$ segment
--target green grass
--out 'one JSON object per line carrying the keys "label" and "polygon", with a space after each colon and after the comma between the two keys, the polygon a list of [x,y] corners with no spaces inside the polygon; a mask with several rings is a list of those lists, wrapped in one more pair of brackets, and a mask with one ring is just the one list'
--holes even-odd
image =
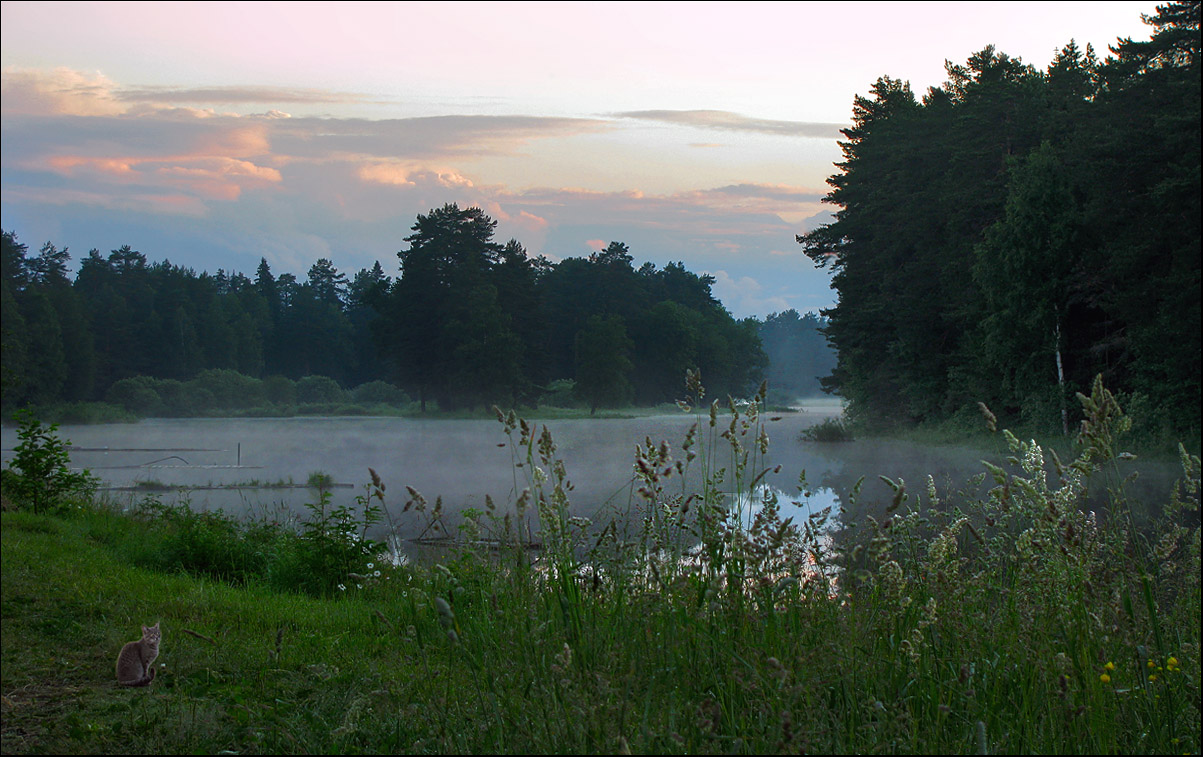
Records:
{"label": "green grass", "polygon": [[[829,542],[806,524],[787,524],[767,502],[758,520],[713,520],[719,488],[755,488],[761,423],[751,409],[743,415],[699,417],[699,427],[682,446],[639,448],[635,467],[646,506],[634,515],[634,531],[585,529],[561,508],[568,490],[550,435],[511,416],[503,419],[529,488],[509,515],[538,517],[544,549],[536,566],[516,552],[449,551],[435,567],[381,565],[321,597],[272,590],[272,564],[231,583],[215,580],[204,570],[221,556],[199,552],[169,565],[150,558],[198,532],[262,546],[263,532],[179,512],[120,515],[95,507],[52,516],[9,511],[2,514],[3,751],[7,753],[358,752],[477,753],[714,753],[825,752],[948,753],[1199,753],[1200,741],[1198,461],[1186,457],[1187,479],[1151,532],[1133,531],[1120,490],[1109,517],[1094,517],[1075,508],[1076,478],[1046,481],[1038,474],[1041,449],[1010,439],[1023,473],[998,473],[998,487],[982,502],[942,502],[940,492],[899,489],[891,512]],[[117,650],[155,620],[165,629],[158,678],[145,689],[121,689],[112,672]],[[664,471],[693,453],[713,483],[703,500],[674,495],[680,480]],[[1100,411],[1082,452],[1104,466],[1111,421]],[[469,531],[502,529],[504,515],[476,512]],[[694,531],[703,542],[700,559],[684,550],[680,536]],[[364,501],[384,503],[383,488],[367,488]],[[291,537],[272,549],[296,549],[304,535]]]}

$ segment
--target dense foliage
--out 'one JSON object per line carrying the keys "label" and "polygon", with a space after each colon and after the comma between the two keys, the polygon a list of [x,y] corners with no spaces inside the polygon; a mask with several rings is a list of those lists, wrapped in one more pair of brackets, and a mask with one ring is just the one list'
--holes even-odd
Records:
{"label": "dense foliage", "polygon": [[675,262],[659,270],[649,262],[635,269],[626,246],[617,242],[587,258],[531,259],[519,242],[494,243],[495,222],[479,209],[448,205],[419,216],[400,258],[399,276],[391,279],[379,262],[349,278],[328,259],[317,260],[303,282],[287,272],[276,277],[264,258],[252,279],[240,273],[199,273],[164,261],[156,264],[127,246],[104,255],[93,249],[81,262],[73,282],[68,275],[69,253],[48,242],[32,257],[12,232],[3,232],[3,405],[6,412],[30,404],[106,400],[140,415],[187,415],[339,403],[351,386],[356,403],[405,401],[398,385],[423,404],[433,399],[443,409],[537,403],[552,385],[577,387],[571,400],[593,407],[673,400],[683,371],[700,370],[718,391],[746,397],[759,382],[766,361],[755,320],[736,321],[711,293],[712,277],[694,274]]}
{"label": "dense foliage", "polygon": [[[721,392],[747,394],[759,380],[764,361],[754,321],[736,321],[711,294],[712,277],[692,273],[676,262],[660,270],[648,262],[636,270],[626,245],[616,242],[587,258],[569,258],[554,264],[545,258],[530,258],[515,239],[503,246],[492,240],[496,223],[478,208],[461,209],[452,204],[418,217],[407,250],[400,251],[401,275],[391,286],[382,287],[376,303],[383,316],[374,324],[380,345],[401,381],[423,404],[434,398],[443,407],[482,405],[504,399],[533,402],[552,379],[575,378],[583,400],[594,406],[633,400],[644,405],[674,399],[685,368],[700,369]],[[585,354],[600,349],[603,356]]]}
{"label": "dense foliage", "polygon": [[839,207],[835,221],[799,238],[810,258],[830,268],[840,297],[825,331],[839,351],[839,363],[828,383],[864,415],[893,421],[946,420],[984,400],[1001,416],[1051,428],[1070,425],[1074,392],[1086,390],[1096,373],[1139,405],[1143,414],[1197,430],[1200,418],[1200,2],[1171,2],[1144,20],[1154,28],[1149,42],[1120,39],[1105,62],[1070,42],[1043,73],[988,46],[961,65],[947,63],[948,81],[917,99],[907,83],[884,76],[856,104],[828,201]]}
{"label": "dense foliage", "polygon": [[12,460],[0,473],[0,497],[7,508],[8,504],[38,513],[64,509],[81,501],[90,501],[99,481],[86,470],[71,470],[68,449],[70,442],[58,437],[56,424],[44,425],[27,412],[20,412],[19,417],[18,441]]}

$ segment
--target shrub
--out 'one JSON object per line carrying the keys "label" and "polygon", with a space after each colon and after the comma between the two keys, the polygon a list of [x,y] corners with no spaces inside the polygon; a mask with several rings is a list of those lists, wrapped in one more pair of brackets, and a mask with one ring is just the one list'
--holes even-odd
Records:
{"label": "shrub", "polygon": [[571,379],[558,379],[549,383],[545,391],[540,398],[541,403],[554,407],[571,408],[583,407],[585,403],[578,399],[575,392],[576,382]]}
{"label": "shrub", "polygon": [[294,405],[297,401],[297,392],[295,382],[283,376],[271,376],[261,381],[265,398],[268,402],[278,405]]}
{"label": "shrub", "polygon": [[409,403],[410,399],[404,391],[386,382],[378,380],[360,385],[351,392],[353,400],[357,403],[366,404],[378,403],[399,406]]}
{"label": "shrub", "polygon": [[65,509],[74,500],[89,499],[94,492],[98,482],[88,471],[74,472],[69,467],[70,461],[67,448],[71,442],[58,438],[56,423],[45,427],[27,411],[21,411],[16,414],[20,424],[17,434],[20,441],[16,447],[14,458],[0,476],[4,498],[19,507],[26,507],[37,513]]}
{"label": "shrub", "polygon": [[[365,580],[375,569],[374,562],[385,549],[385,544],[366,539],[366,531],[381,519],[381,508],[371,504],[371,496],[366,495],[356,499],[363,509],[362,515],[357,515],[354,507],[345,504],[332,507],[332,494],[320,484],[329,482],[329,475],[316,472],[310,475],[310,484],[320,486],[317,502],[305,505],[311,513],[290,549],[281,553],[272,576],[272,583],[277,588],[321,596],[328,596],[346,588],[348,582]],[[378,488],[372,494],[383,490]]]}
{"label": "shrub", "polygon": [[194,416],[211,407],[214,401],[212,393],[173,379],[159,380],[156,387],[162,402],[163,414],[169,417],[187,417]]}
{"label": "shrub", "polygon": [[262,382],[232,370],[224,369],[212,369],[203,371],[188,383],[192,388],[210,391],[213,397],[213,407],[217,409],[241,409],[262,404],[264,400],[264,393]]}
{"label": "shrub", "polygon": [[161,415],[164,410],[164,404],[157,390],[157,380],[151,377],[143,376],[137,376],[117,381],[111,386],[106,394],[106,401],[122,407],[128,411],[143,417]]}
{"label": "shrub", "polygon": [[344,400],[344,392],[334,379],[324,376],[311,375],[304,377],[296,382],[296,398],[298,403],[310,404],[329,403],[337,403]]}

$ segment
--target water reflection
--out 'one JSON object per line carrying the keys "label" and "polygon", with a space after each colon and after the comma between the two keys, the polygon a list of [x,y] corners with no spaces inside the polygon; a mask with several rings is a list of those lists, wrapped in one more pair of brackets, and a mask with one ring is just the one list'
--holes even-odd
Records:
{"label": "water reflection", "polygon": [[801,492],[789,493],[772,485],[761,484],[752,492],[743,492],[733,495],[728,495],[731,510],[740,524],[745,530],[750,528],[756,515],[762,511],[766,503],[775,503],[781,506],[781,517],[793,517],[796,523],[825,513],[832,520],[839,520],[841,506],[840,499],[835,490],[825,486],[814,487]]}

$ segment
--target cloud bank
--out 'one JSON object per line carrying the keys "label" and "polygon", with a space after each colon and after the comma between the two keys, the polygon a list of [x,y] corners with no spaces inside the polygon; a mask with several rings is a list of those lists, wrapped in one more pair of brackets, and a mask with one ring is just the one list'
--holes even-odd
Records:
{"label": "cloud bank", "polygon": [[[3,71],[2,197],[6,227],[22,236],[58,233],[57,243],[84,247],[132,243],[153,258],[169,255],[176,264],[250,271],[262,256],[279,269],[303,273],[316,257],[332,257],[346,271],[379,260],[389,269],[417,215],[449,202],[480,206],[499,222],[499,238],[517,237],[532,253],[558,258],[587,254],[612,239],[629,243],[637,261],[683,261],[692,270],[716,275],[716,292],[736,315],[762,314],[792,306],[806,309],[806,291],[828,292],[825,273],[815,273],[792,241],[800,219],[821,213],[822,189],[753,181],[656,193],[531,184],[520,168],[556,159],[543,145],[570,150],[579,138],[622,134],[628,119],[658,120],[668,124],[795,137],[818,137],[836,126],[753,119],[719,111],[638,111],[615,118],[513,115],[447,115],[407,118],[291,116],[276,106],[363,103],[367,97],[353,93],[263,87],[123,88],[102,75],[59,69]],[[518,173],[503,183],[485,183],[473,177],[473,161],[496,156],[514,157]],[[88,229],[105,229],[112,242],[87,237]]]}
{"label": "cloud bank", "polygon": [[705,129],[762,133],[777,136],[834,139],[839,137],[839,130],[847,126],[843,124],[803,122],[754,118],[727,111],[717,110],[641,110],[615,113],[615,117],[659,122]]}

